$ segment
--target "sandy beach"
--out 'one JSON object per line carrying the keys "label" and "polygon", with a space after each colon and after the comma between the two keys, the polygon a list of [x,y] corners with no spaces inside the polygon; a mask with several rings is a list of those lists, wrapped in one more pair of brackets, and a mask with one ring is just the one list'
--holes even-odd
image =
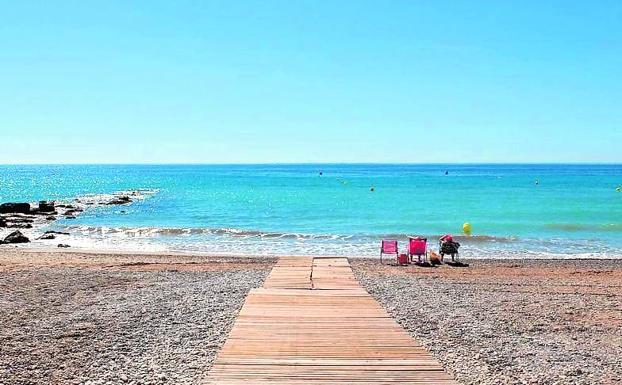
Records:
{"label": "sandy beach", "polygon": [[[0,250],[0,384],[195,384],[202,379],[227,335],[248,291],[261,285],[274,262],[274,258],[244,258],[154,254],[93,254],[74,251],[32,252],[7,249]],[[622,384],[622,296],[619,289],[622,278],[622,261],[605,260],[599,261],[507,261],[477,260],[467,269],[382,266],[375,260],[351,258],[353,269],[364,287],[463,384]]]}

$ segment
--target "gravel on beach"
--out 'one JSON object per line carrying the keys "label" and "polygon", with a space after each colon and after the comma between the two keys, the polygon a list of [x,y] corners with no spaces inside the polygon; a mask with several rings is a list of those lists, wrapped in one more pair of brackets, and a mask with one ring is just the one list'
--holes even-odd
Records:
{"label": "gravel on beach", "polygon": [[[178,255],[91,254],[77,251],[37,252],[3,249],[0,253],[0,384],[195,384],[201,382],[224,341],[249,290],[260,286],[276,259]],[[362,285],[463,384],[622,384],[622,260],[555,260],[473,261],[470,268],[426,268],[381,265],[375,260],[352,258],[350,263]]]}
{"label": "gravel on beach", "polygon": [[32,253],[0,250],[0,384],[196,384],[204,377],[219,348],[223,343],[249,290],[262,284],[275,260],[266,258],[229,258],[177,256],[97,255],[74,253]]}
{"label": "gravel on beach", "polygon": [[622,260],[555,260],[473,261],[470,268],[453,268],[446,266],[436,268],[381,266],[377,260],[351,259],[351,263],[360,282],[389,312],[402,325],[440,360],[448,371],[462,384],[622,384]]}

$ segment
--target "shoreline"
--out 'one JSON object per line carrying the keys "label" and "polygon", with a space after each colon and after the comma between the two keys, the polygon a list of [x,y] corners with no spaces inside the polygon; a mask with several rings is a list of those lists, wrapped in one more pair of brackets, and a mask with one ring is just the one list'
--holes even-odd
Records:
{"label": "shoreline", "polygon": [[[29,251],[50,252],[58,247],[64,249],[69,248],[81,253],[151,253],[161,255],[215,255],[237,257],[263,257],[296,255],[305,256],[351,257],[374,258],[381,238],[404,240],[409,234],[401,233],[347,235],[265,231],[252,229],[219,228],[114,227],[81,225],[71,221],[100,211],[114,210],[114,215],[121,215],[132,210],[135,204],[142,204],[158,193],[158,189],[138,189],[96,194],[88,194],[54,201],[0,203],[0,244],[14,232],[25,241],[9,240],[7,244],[20,244]],[[622,254],[619,247],[588,240],[566,239],[569,243],[566,248],[559,248],[558,241],[544,238],[540,239],[521,238],[514,236],[476,234],[472,235],[456,234],[455,239],[462,243],[461,252],[462,259],[483,260],[541,259],[546,260],[562,259],[575,260],[586,259],[597,260],[622,259]],[[435,249],[437,236],[427,235],[429,249]],[[241,249],[252,250],[247,253],[238,251]],[[285,250],[275,254],[273,250]]]}
{"label": "shoreline", "polygon": [[[273,253],[263,254],[217,252],[188,250],[146,251],[135,249],[90,248],[74,247],[63,248],[49,245],[33,247],[13,245],[0,245],[0,254],[4,251],[10,251],[37,254],[56,253],[102,255],[132,255],[182,257],[220,257],[243,258],[276,258],[284,256],[327,258],[350,258],[359,259],[378,260],[379,256],[358,255],[326,254]],[[550,254],[550,256],[545,257],[541,255],[535,256],[525,252],[526,256],[520,258],[516,257],[464,256],[459,259],[465,261],[622,261],[622,256],[615,255],[609,257],[605,255],[596,257],[592,256],[588,257],[582,254]],[[383,256],[388,261],[393,261],[395,257],[387,256]]]}

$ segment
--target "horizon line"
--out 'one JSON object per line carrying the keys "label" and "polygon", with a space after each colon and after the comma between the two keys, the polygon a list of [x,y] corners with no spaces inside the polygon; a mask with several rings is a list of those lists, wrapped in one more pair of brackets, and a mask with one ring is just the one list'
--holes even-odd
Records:
{"label": "horizon line", "polygon": [[205,162],[178,162],[165,163],[149,162],[141,163],[135,162],[121,163],[21,163],[0,163],[0,166],[230,166],[285,165],[622,165],[622,161],[616,162],[590,161],[567,161],[565,162],[254,162],[209,163]]}

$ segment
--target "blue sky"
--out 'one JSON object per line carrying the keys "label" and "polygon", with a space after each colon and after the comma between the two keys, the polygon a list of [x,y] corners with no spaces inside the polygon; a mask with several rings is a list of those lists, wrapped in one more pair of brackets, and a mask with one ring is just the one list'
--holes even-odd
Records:
{"label": "blue sky", "polygon": [[622,162],[622,1],[238,1],[149,1],[142,2],[112,1],[67,2],[2,1],[0,6],[0,163],[231,163],[296,162]]}

